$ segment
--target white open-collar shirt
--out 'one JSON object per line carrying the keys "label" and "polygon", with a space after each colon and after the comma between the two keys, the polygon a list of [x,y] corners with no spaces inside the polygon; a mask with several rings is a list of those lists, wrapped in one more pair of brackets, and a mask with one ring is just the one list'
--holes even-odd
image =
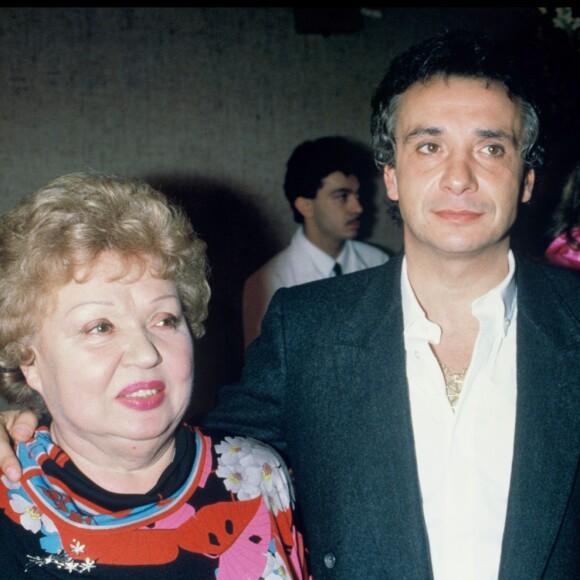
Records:
{"label": "white open-collar shirt", "polygon": [[440,343],[441,328],[427,319],[415,296],[408,279],[406,258],[403,263],[401,283],[407,372],[416,453],[425,520],[428,533],[435,580],[496,580],[498,575],[510,480],[514,440],[517,384],[516,379],[516,338],[517,296],[514,274],[516,261],[510,251],[508,275],[500,284],[473,302],[472,313],[479,320],[480,326],[471,361],[456,409],[454,414],[446,396],[443,374],[429,345]]}

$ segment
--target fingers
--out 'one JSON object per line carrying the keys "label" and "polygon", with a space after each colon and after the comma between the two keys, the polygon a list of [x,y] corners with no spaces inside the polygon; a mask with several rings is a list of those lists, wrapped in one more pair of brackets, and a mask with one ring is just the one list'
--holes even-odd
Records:
{"label": "fingers", "polygon": [[37,424],[37,419],[34,413],[27,411],[22,412],[9,410],[0,413],[0,468],[8,478],[10,480],[15,483],[19,480],[22,474],[22,470],[19,462],[15,455],[10,437],[17,441],[27,441],[33,434]]}
{"label": "fingers", "polygon": [[31,411],[13,411],[13,420],[9,423],[7,423],[10,436],[14,441],[25,442],[33,436],[34,432],[38,425],[38,419],[35,413]]}

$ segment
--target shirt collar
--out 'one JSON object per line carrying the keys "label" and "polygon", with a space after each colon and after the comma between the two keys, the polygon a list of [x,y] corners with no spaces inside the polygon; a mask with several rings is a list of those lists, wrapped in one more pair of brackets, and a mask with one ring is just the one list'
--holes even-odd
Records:
{"label": "shirt collar", "polygon": [[501,331],[504,337],[506,335],[515,313],[516,307],[517,290],[515,279],[515,259],[511,249],[508,254],[508,274],[499,284],[484,295],[475,300],[472,305],[472,312],[482,323],[484,319],[491,319],[497,322],[502,321]]}
{"label": "shirt collar", "polygon": [[297,230],[296,237],[298,242],[303,248],[304,252],[308,254],[316,267],[326,278],[334,275],[333,268],[336,261],[345,269],[347,258],[347,252],[349,247],[348,240],[344,245],[343,249],[336,260],[311,242],[305,235],[303,225]]}
{"label": "shirt collar", "polygon": [[[505,336],[512,321],[515,311],[517,293],[515,279],[515,259],[511,249],[508,254],[508,274],[499,284],[484,295],[473,301],[472,308],[473,314],[481,321],[485,318],[492,318],[499,322],[503,321],[501,331]],[[408,276],[406,256],[404,255],[401,272],[401,287],[404,328],[405,337],[419,337],[427,340],[432,343],[438,344],[441,336],[441,330],[439,326],[428,320],[423,309],[420,305],[411,286]]]}

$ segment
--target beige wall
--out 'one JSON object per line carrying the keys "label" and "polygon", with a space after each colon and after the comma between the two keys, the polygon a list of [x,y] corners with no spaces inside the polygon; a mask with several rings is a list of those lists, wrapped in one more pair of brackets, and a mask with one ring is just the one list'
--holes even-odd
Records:
{"label": "beige wall", "polygon": [[[214,295],[208,333],[197,349],[199,406],[209,405],[214,387],[237,376],[242,361],[239,296],[243,279],[289,240],[295,226],[281,189],[286,161],[293,148],[304,139],[340,133],[369,143],[369,98],[394,53],[421,38],[450,27],[519,31],[535,19],[535,8],[387,8],[365,15],[361,32],[327,36],[296,33],[292,8],[52,8],[0,8],[0,83],[1,89],[0,212],[57,174],[86,169],[141,177],[185,201],[195,226],[208,242]],[[400,233],[385,214],[382,204],[383,189],[379,186],[376,202],[376,223],[368,240],[395,252],[400,246]]]}

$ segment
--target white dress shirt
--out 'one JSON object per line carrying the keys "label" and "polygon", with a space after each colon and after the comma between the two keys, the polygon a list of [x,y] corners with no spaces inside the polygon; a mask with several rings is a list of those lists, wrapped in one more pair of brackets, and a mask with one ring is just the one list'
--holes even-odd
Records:
{"label": "white dress shirt", "polygon": [[514,273],[515,261],[510,251],[508,275],[499,285],[473,302],[472,313],[479,320],[480,326],[471,361],[454,414],[446,396],[443,374],[429,344],[439,344],[441,328],[427,319],[412,290],[404,260],[401,280],[407,372],[418,470],[435,580],[497,580],[510,481],[514,439],[517,385],[516,376],[516,337],[517,303]]}
{"label": "white dress shirt", "polygon": [[341,253],[336,260],[308,240],[301,225],[294,233],[290,245],[272,258],[246,280],[243,295],[243,311],[244,341],[247,346],[259,333],[261,322],[273,295],[279,288],[292,286],[335,276],[333,269],[336,262],[341,265],[342,273],[346,274],[385,263],[389,258],[388,254],[369,244],[353,240],[347,240]]}

